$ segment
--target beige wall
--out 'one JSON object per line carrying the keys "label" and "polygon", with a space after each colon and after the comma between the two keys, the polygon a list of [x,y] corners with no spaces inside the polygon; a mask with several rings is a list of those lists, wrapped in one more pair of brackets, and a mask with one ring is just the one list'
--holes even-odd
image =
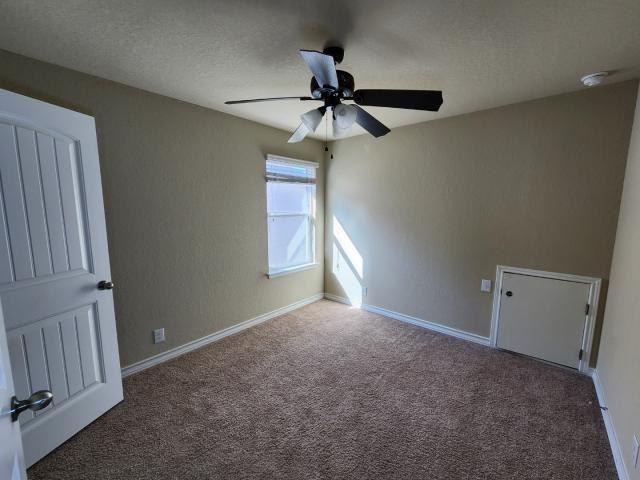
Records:
{"label": "beige wall", "polygon": [[[288,133],[221,113],[8,53],[0,50],[0,87],[92,115],[96,120],[112,272],[116,284],[115,301],[121,361],[123,366],[323,291],[323,267],[270,280],[266,278],[267,256],[264,155],[272,153],[322,162],[324,152],[322,144],[311,139],[292,147],[286,144]],[[322,252],[323,173],[320,169],[318,204],[319,227],[317,251]],[[160,327],[166,327],[167,342],[153,346],[151,330]]]}
{"label": "beige wall", "polygon": [[497,264],[608,278],[638,82],[632,81],[396,129],[383,138],[359,137],[336,141],[332,147],[334,158],[327,165],[325,291],[345,297],[351,293],[340,277],[348,276],[344,266],[336,273],[331,260],[336,239],[333,218],[338,220],[358,252],[363,264],[363,284],[369,288],[366,303],[481,335],[489,336],[492,295],[480,292],[481,278],[494,279]]}
{"label": "beige wall", "polygon": [[600,353],[597,369],[604,391],[606,400],[630,479],[640,480],[640,470],[632,468],[630,455],[633,434],[640,436],[640,238],[640,96],[638,96],[632,136],[627,163],[625,180],[612,265],[608,300],[603,327]]}
{"label": "beige wall", "polygon": [[[334,142],[328,173],[326,252],[326,291],[343,296],[347,293],[332,270],[334,235],[333,218],[339,219],[351,243],[349,255],[362,258],[364,280],[351,278],[370,290],[364,302],[482,335],[489,334],[491,296],[479,291],[480,278],[494,278],[495,264],[502,264],[608,277],[637,82],[626,83],[400,128],[377,140],[365,136]],[[96,117],[113,278],[117,285],[115,299],[122,364],[127,365],[202,336],[323,291],[322,268],[270,280],[266,279],[266,234],[263,173],[265,152],[323,161],[322,143],[311,140],[292,146],[286,144],[287,133],[241,119],[6,52],[0,51],[0,87],[90,114]],[[321,168],[318,191],[319,221],[318,252],[322,252],[323,172]],[[153,346],[150,331],[158,326],[167,328],[167,343]]]}

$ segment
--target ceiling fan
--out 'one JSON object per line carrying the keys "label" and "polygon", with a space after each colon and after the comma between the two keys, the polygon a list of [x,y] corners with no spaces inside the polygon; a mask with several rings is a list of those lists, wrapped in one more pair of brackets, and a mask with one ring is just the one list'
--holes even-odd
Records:
{"label": "ceiling fan", "polygon": [[[325,104],[301,115],[301,122],[287,143],[299,142],[316,130],[327,110],[331,110],[334,137],[340,137],[349,132],[355,122],[376,138],[389,133],[390,129],[364,110],[360,105],[432,111],[438,111],[443,102],[442,91],[427,90],[354,89],[354,77],[346,71],[336,69],[336,65],[343,61],[344,51],[341,47],[326,47],[323,52],[308,50],[300,50],[300,54],[313,74],[311,81],[311,96],[278,97],[228,101],[224,104],[236,104],[283,100],[320,101]],[[355,104],[341,103],[352,100]]]}

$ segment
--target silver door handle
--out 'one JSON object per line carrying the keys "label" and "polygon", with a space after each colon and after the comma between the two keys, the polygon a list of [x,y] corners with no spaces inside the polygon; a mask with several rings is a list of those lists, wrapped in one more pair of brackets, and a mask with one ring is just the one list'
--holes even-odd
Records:
{"label": "silver door handle", "polygon": [[19,400],[14,395],[11,400],[11,420],[14,422],[18,420],[19,414],[28,409],[36,411],[46,408],[50,404],[53,399],[53,394],[47,390],[41,390],[34,393],[26,400]]}

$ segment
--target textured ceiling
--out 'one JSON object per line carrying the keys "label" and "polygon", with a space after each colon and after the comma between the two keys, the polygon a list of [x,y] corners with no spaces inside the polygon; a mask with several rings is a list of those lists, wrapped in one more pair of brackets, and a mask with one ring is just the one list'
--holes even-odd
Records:
{"label": "textured ceiling", "polygon": [[[449,0],[371,1],[239,0],[180,1],[154,0],[0,0],[0,48],[291,131],[298,125],[298,116],[313,106],[307,102],[289,102],[226,106],[224,100],[273,96],[308,95],[309,75],[297,49],[321,49],[327,44],[342,44],[347,51],[341,67],[354,75],[357,88],[443,89],[445,101],[440,113],[374,108],[367,109],[390,127],[399,126],[580,89],[579,79],[582,74],[602,70],[615,70],[608,83],[640,76],[640,0]],[[364,133],[359,127],[353,133]]]}

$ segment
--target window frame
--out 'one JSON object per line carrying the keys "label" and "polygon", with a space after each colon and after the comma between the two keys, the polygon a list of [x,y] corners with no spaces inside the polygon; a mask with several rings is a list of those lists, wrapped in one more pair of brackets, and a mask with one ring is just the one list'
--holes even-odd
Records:
{"label": "window frame", "polygon": [[[319,167],[319,163],[268,154],[266,157],[265,166],[265,205],[267,224],[267,278],[273,278],[314,268],[319,265],[316,254],[316,221],[317,199],[317,170]],[[268,178],[267,168],[269,163],[287,166],[295,166],[315,169],[313,181],[305,184],[313,186],[313,192],[310,199],[309,213],[289,212],[269,212],[268,207],[268,191],[270,182]],[[282,218],[284,217],[299,217],[307,219],[308,225],[309,245],[311,261],[279,268],[272,268],[269,256],[269,223],[272,218]],[[295,183],[283,181],[282,183]]]}

